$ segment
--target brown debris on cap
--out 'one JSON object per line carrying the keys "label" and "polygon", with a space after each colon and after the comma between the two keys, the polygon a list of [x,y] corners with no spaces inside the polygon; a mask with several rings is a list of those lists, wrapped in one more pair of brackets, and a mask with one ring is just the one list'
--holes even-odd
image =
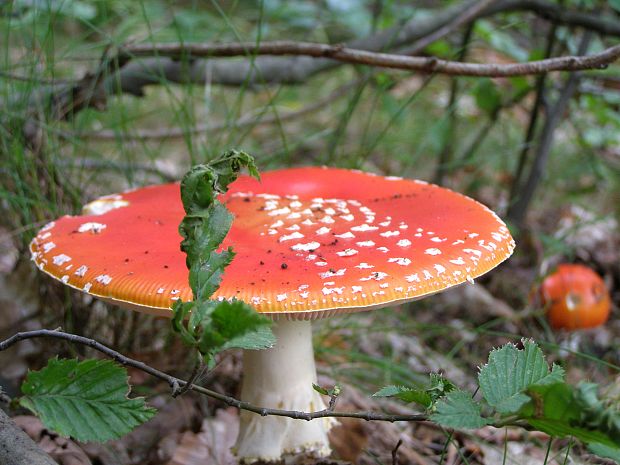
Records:
{"label": "brown debris on cap", "polygon": [[[512,254],[514,242],[505,224],[488,208],[468,197],[428,183],[332,168],[296,168],[263,173],[261,182],[245,176],[239,178],[221,199],[236,217],[222,247],[232,246],[237,254],[225,274],[215,298],[238,298],[252,305],[261,313],[298,319],[310,319],[345,312],[361,311],[416,299],[476,278],[493,268]],[[150,187],[96,200],[83,216],[65,216],[43,228],[31,243],[33,259],[40,269],[69,285],[115,303],[151,313],[170,315],[169,308],[176,299],[190,300],[192,296],[177,227],[184,215],[177,183]]]}

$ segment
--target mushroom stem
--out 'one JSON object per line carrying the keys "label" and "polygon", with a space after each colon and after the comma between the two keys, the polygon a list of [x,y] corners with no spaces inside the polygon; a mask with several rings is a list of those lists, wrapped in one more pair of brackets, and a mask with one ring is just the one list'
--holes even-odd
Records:
{"label": "mushroom stem", "polygon": [[[281,320],[274,324],[273,331],[277,339],[276,346],[272,349],[256,351],[244,351],[244,376],[241,394],[242,400],[264,407],[301,411],[317,411],[327,408],[321,397],[312,387],[312,383],[316,383],[317,379],[312,342],[311,321],[295,321]],[[335,422],[329,418],[309,420],[299,420],[281,416],[263,416],[243,410],[240,416],[240,429],[235,451],[237,456],[242,463],[251,463],[255,461],[278,461],[286,454],[309,453],[316,457],[324,457],[330,454],[327,432]]]}

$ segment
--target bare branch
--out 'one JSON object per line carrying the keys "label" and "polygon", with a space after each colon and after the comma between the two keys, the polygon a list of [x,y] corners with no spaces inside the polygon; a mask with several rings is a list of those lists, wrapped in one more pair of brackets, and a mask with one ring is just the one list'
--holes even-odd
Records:
{"label": "bare branch", "polygon": [[190,384],[186,381],[152,367],[142,362],[125,356],[111,348],[92,339],[58,330],[42,329],[17,333],[5,340],[0,342],[0,351],[5,350],[17,343],[24,340],[43,337],[60,339],[84,345],[100,352],[122,365],[138,369],[154,377],[167,382],[174,392],[189,385],[188,389],[199,393],[208,397],[216,399],[236,408],[253,412],[263,416],[271,415],[289,417],[295,419],[309,420],[328,417],[345,418],[356,418],[371,421],[386,421],[390,422],[403,421],[425,421],[429,418],[423,414],[387,414],[372,412],[341,412],[333,411],[337,395],[332,396],[330,400],[330,406],[323,410],[314,412],[307,412],[260,407],[194,384]]}
{"label": "bare branch", "polygon": [[225,57],[261,55],[297,55],[318,58],[328,58],[347,63],[440,74],[485,77],[505,77],[533,75],[556,71],[575,71],[604,68],[620,57],[620,44],[593,55],[567,56],[523,63],[493,64],[466,63],[439,59],[435,57],[422,57],[373,52],[336,45],[287,41],[274,41],[257,44],[251,43],[209,44],[181,44],[175,43],[130,45],[121,49],[121,56],[125,59],[130,56],[137,57],[163,56],[177,60],[210,57]]}

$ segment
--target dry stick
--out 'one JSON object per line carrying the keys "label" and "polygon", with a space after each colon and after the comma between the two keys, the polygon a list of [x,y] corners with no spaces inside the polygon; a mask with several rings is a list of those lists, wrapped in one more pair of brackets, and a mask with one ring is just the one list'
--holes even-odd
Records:
{"label": "dry stick", "polygon": [[347,63],[458,76],[497,77],[505,77],[533,75],[554,71],[575,71],[591,69],[603,69],[620,57],[620,45],[613,46],[601,52],[587,56],[582,55],[553,58],[523,63],[495,64],[466,63],[439,59],[435,57],[414,57],[394,54],[373,52],[336,45],[289,41],[274,41],[257,44],[253,43],[205,44],[185,44],[173,43],[129,45],[121,48],[119,54],[121,61],[136,57],[164,56],[177,60],[192,58],[231,57],[253,55],[285,55],[308,56],[316,58],[327,58]]}
{"label": "dry stick", "polygon": [[[231,125],[223,123],[198,125],[190,128],[172,128],[146,129],[138,130],[134,133],[121,133],[111,130],[97,131],[72,134],[77,137],[98,140],[107,140],[120,138],[124,140],[164,140],[164,139],[185,137],[187,135],[198,134],[226,129]],[[298,110],[282,114],[277,117],[273,114],[265,117],[250,115],[243,116],[233,123],[232,127],[239,128],[255,125],[263,125],[272,124],[278,122],[286,122],[291,121],[317,111],[340,98],[346,94],[348,90],[358,84],[358,80],[339,87],[325,97],[312,104]]]}
{"label": "dry stick", "polygon": [[[542,177],[554,140],[555,130],[561,121],[573,95],[578,87],[579,77],[578,73],[572,73],[566,81],[555,104],[551,107],[546,117],[545,121],[536,150],[533,163],[530,169],[528,178],[515,203],[510,206],[507,217],[518,226],[522,226],[529,204]],[[579,53],[585,53],[588,47],[592,37],[592,31],[586,31],[579,46]]]}
{"label": "dry stick", "polygon": [[[195,391],[208,397],[216,399],[236,408],[253,412],[265,416],[270,415],[288,417],[295,419],[309,420],[328,417],[345,418],[356,418],[371,421],[386,421],[390,422],[403,421],[425,421],[429,418],[424,414],[386,414],[371,412],[341,412],[333,411],[336,401],[337,394],[331,396],[329,405],[326,409],[315,412],[307,412],[267,408],[254,405],[200,386],[191,384],[189,390]],[[21,341],[34,338],[47,337],[61,339],[87,346],[106,355],[122,365],[138,369],[156,378],[166,381],[174,392],[186,386],[188,382],[152,367],[142,362],[125,356],[111,348],[92,339],[58,330],[42,329],[17,333],[5,340],[0,342],[0,352]]]}

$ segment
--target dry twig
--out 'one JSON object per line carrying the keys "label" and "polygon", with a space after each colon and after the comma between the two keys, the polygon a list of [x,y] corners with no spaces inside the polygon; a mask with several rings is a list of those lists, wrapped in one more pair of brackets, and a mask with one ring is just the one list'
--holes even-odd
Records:
{"label": "dry twig", "polygon": [[445,60],[434,57],[423,57],[374,52],[337,45],[289,41],[274,41],[257,44],[253,43],[203,44],[184,44],[174,43],[129,45],[121,48],[120,53],[121,61],[126,61],[131,58],[161,56],[177,60],[199,58],[268,55],[278,56],[283,55],[307,56],[317,58],[327,58],[347,63],[382,67],[439,74],[484,77],[506,77],[534,75],[555,71],[577,71],[591,69],[603,69],[620,57],[620,45],[613,46],[593,55],[567,56],[521,63],[500,64],[472,63]]}

